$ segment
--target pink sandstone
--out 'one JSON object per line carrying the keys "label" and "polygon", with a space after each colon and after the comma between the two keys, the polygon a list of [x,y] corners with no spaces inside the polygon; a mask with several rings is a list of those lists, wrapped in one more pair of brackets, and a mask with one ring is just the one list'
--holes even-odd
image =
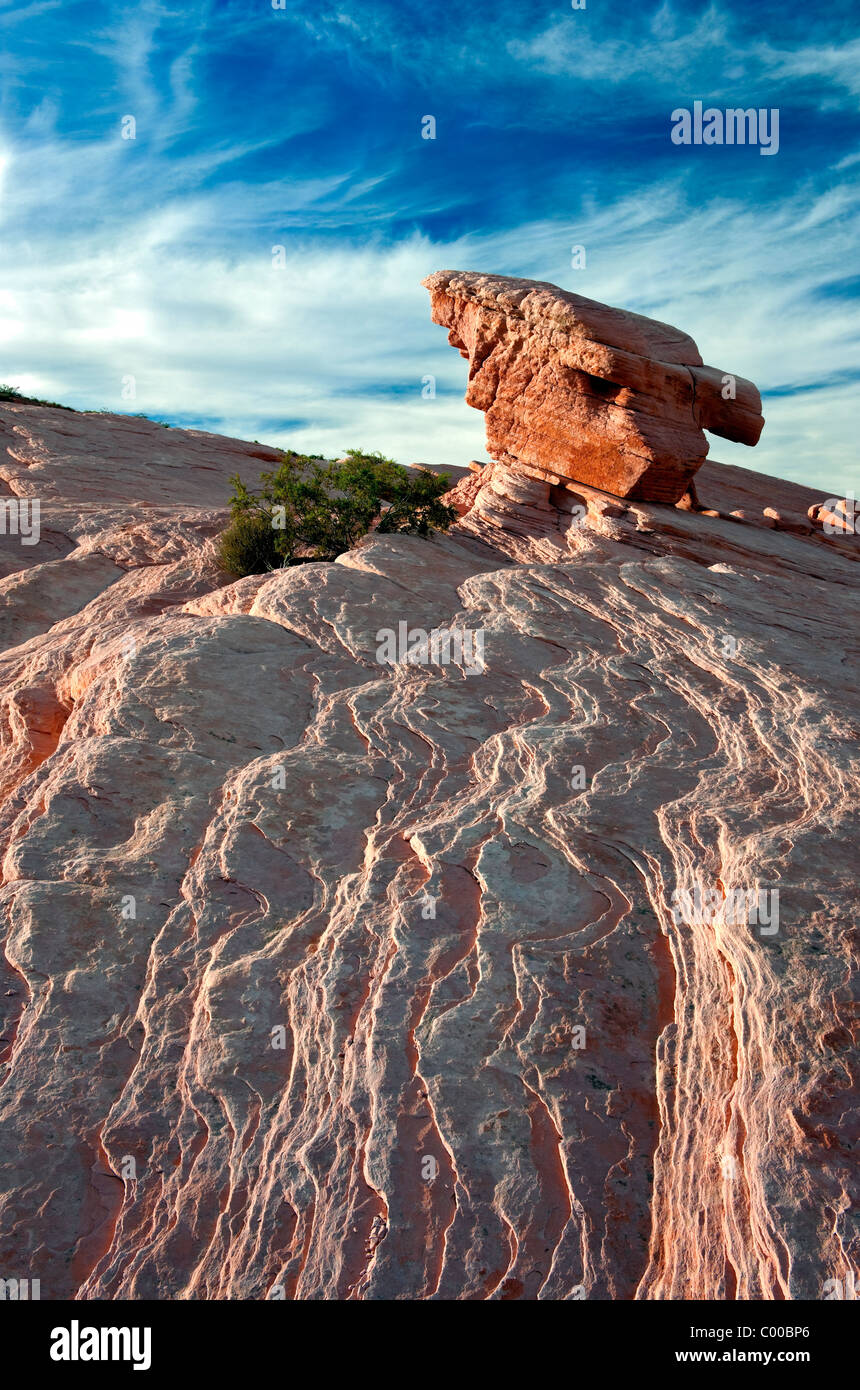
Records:
{"label": "pink sandstone", "polygon": [[[113,418],[14,406],[1,409],[0,492],[42,497],[43,538],[31,548],[5,535],[0,717],[4,772],[0,813],[0,1273],[40,1278],[42,1299],[813,1299],[860,1263],[850,1212],[852,1165],[850,977],[857,960],[850,925],[856,888],[857,540],[792,528],[824,494],[711,462],[701,468],[699,493],[710,514],[632,500],[490,463],[457,483],[459,520],[448,537],[374,536],[340,559],[231,582],[214,560],[230,473],[264,467],[271,452],[237,441]],[[485,669],[383,664],[377,632],[402,623],[483,630]],[[779,886],[781,916],[775,935],[729,920],[674,920],[672,893],[697,886]]]}

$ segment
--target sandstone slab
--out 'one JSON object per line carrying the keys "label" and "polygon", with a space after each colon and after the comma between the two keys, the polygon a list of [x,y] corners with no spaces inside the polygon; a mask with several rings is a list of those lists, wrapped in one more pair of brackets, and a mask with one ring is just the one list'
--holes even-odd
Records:
{"label": "sandstone slab", "polygon": [[[586,514],[573,522],[564,481],[530,493],[504,462],[462,481],[463,517],[445,539],[375,536],[341,559],[232,582],[214,564],[210,524],[225,500],[220,470],[171,510],[142,449],[130,460],[108,420],[89,440],[86,503],[78,503],[66,446],[46,436],[41,415],[16,408],[17,450],[35,459],[73,549],[36,560],[0,655],[0,727],[4,772],[0,817],[0,1270],[41,1281],[41,1299],[816,1299],[860,1262],[851,1198],[857,1135],[851,1099],[857,774],[857,557],[852,545],[576,488]],[[378,631],[399,625],[482,630],[484,668],[380,661]],[[769,934],[725,914],[674,913],[674,894],[723,885],[780,889],[779,930]],[[719,511],[821,503],[708,463]],[[189,438],[189,466],[220,442]]]}

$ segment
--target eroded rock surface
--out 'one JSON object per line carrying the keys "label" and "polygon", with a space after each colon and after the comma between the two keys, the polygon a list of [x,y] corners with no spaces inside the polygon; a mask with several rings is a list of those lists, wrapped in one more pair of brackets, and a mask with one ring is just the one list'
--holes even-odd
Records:
{"label": "eroded rock surface", "polygon": [[442,270],[422,281],[430,293],[432,321],[449,328],[449,341],[470,362],[466,402],[486,413],[487,449],[494,460],[543,469],[626,498],[674,503],[681,499],[709,450],[703,429],[754,446],[763,428],[760,396],[752,381],[704,365],[693,338],[669,325],[584,298],[547,283],[479,273]]}
{"label": "eroded rock surface", "polygon": [[[544,482],[533,493],[501,463],[474,470],[456,489],[461,519],[447,538],[375,537],[334,564],[314,564],[231,583],[213,560],[230,471],[250,472],[255,446],[165,431],[177,465],[187,448],[187,497],[171,505],[144,443],[132,450],[116,421],[16,407],[1,417],[14,446],[0,473],[17,492],[38,474],[46,531],[28,554],[8,535],[0,680],[4,782],[0,821],[3,929],[0,1061],[0,1275],[41,1279],[41,1298],[587,1299],[815,1298],[860,1262],[852,1222],[851,983],[856,862],[856,542],[776,527],[764,507],[801,521],[823,495],[710,463],[698,489],[714,516]],[[483,633],[483,665],[390,665],[379,659],[379,631],[403,624]],[[674,894],[778,888],[778,925],[673,908]]]}

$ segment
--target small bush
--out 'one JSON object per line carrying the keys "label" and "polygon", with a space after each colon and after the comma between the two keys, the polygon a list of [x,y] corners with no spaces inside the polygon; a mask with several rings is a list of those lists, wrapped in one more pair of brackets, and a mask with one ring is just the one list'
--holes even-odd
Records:
{"label": "small bush", "polygon": [[[260,493],[252,493],[236,474],[231,478],[233,523],[222,539],[222,563],[232,572],[242,576],[308,560],[332,560],[349,549],[376,523],[382,532],[411,532],[426,536],[436,529],[447,530],[456,516],[455,510],[440,501],[451,480],[425,469],[412,473],[381,454],[350,449],[340,462],[326,462],[288,450],[278,470],[262,473]],[[236,532],[239,522],[253,523],[247,531]]]}
{"label": "small bush", "polygon": [[383,514],[377,529],[382,532],[411,532],[427,537],[435,529],[447,530],[456,516],[455,509],[441,501],[441,496],[452,485],[447,475],[438,475],[428,470],[416,470],[394,489],[388,510]]}
{"label": "small bush", "polygon": [[266,572],[282,566],[283,561],[278,552],[275,532],[268,517],[256,514],[238,515],[221,535],[219,541],[219,557],[221,565],[229,572],[238,576]]}

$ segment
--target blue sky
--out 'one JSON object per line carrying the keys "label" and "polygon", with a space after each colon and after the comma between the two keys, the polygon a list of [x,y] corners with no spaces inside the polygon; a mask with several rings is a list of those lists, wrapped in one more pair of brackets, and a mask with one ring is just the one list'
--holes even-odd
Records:
{"label": "blue sky", "polygon": [[[845,0],[815,8],[781,3],[571,4],[394,0],[343,3],[258,0],[135,4],[0,0],[0,379],[79,407],[137,411],[183,424],[334,455],[351,446],[382,449],[402,462],[459,463],[485,457],[482,415],[463,404],[466,366],[429,318],[421,277],[442,266],[534,277],[674,323],[695,337],[706,362],[754,379],[764,395],[765,431],[756,450],[714,439],[711,456],[842,493],[858,485],[857,447],[860,154],[860,26]],[[763,157],[756,147],[678,146],[670,141],[671,112],[698,99],[713,107],[779,108],[779,153]],[[436,140],[420,138],[425,115],[436,117]],[[573,245],[586,248],[585,269],[570,265]],[[436,377],[436,398],[421,397],[426,375]],[[126,116],[135,117],[135,140],[121,138]],[[273,264],[272,246],[283,246],[283,269]]]}

